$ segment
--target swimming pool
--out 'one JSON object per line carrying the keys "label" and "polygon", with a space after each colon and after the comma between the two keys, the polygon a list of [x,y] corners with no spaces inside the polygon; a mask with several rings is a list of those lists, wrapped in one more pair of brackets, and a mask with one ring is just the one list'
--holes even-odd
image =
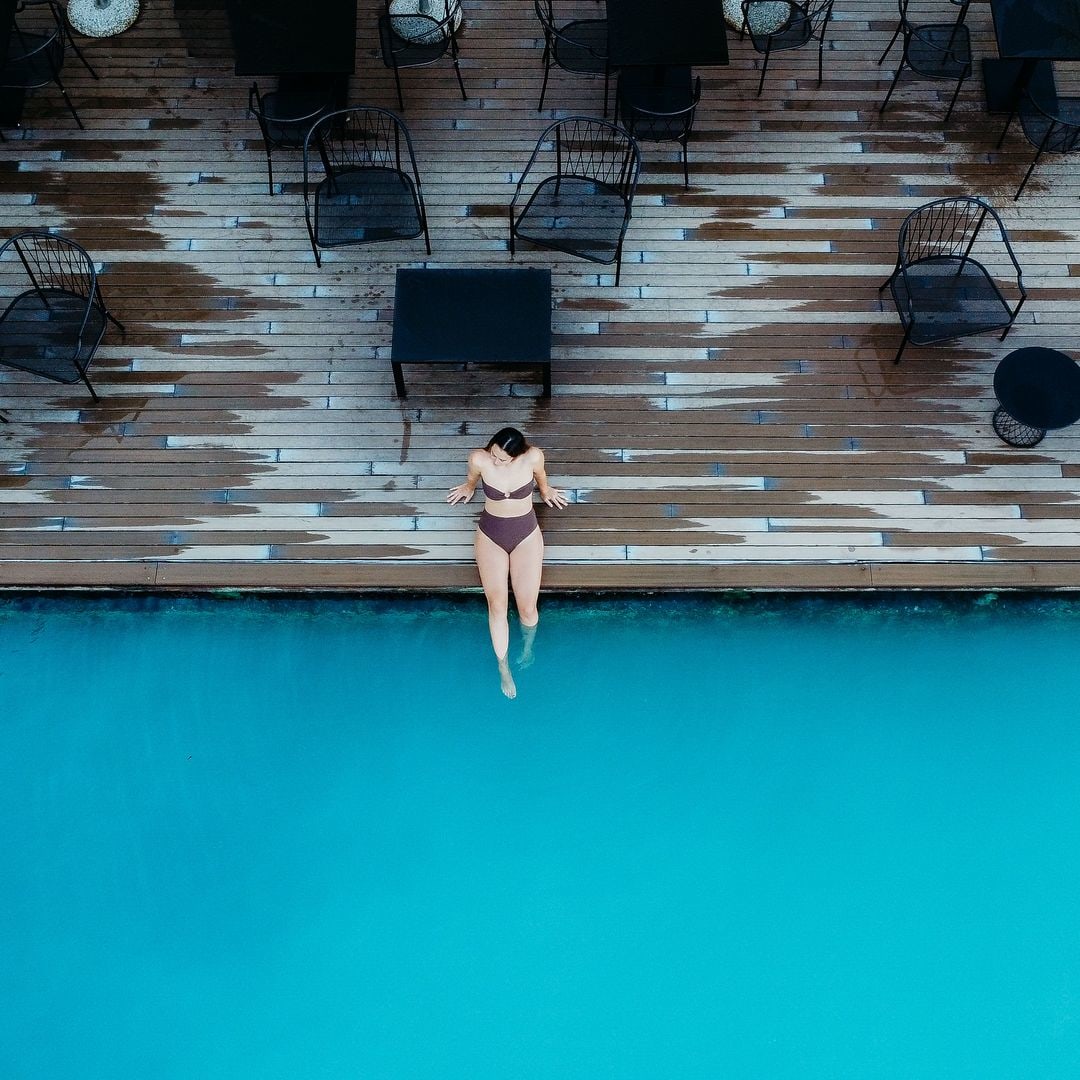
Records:
{"label": "swimming pool", "polygon": [[7,1078],[456,1080],[946,1078],[1073,1080],[1080,1072],[1080,673],[1080,605],[1044,599],[902,599],[880,604],[802,599],[545,602],[535,666],[518,674],[519,700],[500,697],[480,599],[457,601],[18,601],[1,606],[0,918],[0,1074]]}

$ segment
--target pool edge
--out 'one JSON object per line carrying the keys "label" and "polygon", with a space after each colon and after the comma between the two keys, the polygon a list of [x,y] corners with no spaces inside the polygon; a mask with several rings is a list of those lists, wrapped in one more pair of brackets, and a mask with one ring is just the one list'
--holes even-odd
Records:
{"label": "pool edge", "polygon": [[[905,591],[974,592],[993,590],[1046,592],[1080,590],[1080,563],[1026,561],[993,563],[631,563],[550,563],[544,568],[544,593],[771,592],[854,592]],[[212,593],[222,591],[251,592],[386,594],[477,592],[480,586],[472,562],[390,561],[356,562],[95,562],[0,562],[0,592],[90,592],[94,591]]]}

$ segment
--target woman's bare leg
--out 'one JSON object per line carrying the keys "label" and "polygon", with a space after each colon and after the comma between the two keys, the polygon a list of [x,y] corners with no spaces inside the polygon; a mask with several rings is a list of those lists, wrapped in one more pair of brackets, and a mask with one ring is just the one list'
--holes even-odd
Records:
{"label": "woman's bare leg", "polygon": [[510,577],[514,592],[515,600],[522,626],[523,642],[519,664],[525,668],[533,662],[533,645],[539,618],[537,603],[542,573],[544,544],[541,532],[538,528],[520,543],[510,555],[509,564]]}
{"label": "woman's bare leg", "polygon": [[476,533],[474,545],[475,556],[488,607],[488,622],[493,649],[497,658],[502,692],[509,698],[516,698],[516,686],[510,672],[508,658],[509,638],[508,613],[508,574],[510,566],[510,558],[502,548],[478,529]]}

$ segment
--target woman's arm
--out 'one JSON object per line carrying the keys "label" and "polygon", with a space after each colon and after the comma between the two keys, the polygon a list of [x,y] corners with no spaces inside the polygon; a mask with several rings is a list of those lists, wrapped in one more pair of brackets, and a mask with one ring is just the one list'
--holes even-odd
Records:
{"label": "woman's arm", "polygon": [[467,473],[467,478],[465,482],[451,489],[447,496],[447,502],[453,505],[459,503],[466,503],[471,500],[481,476],[481,451],[475,450],[469,454]]}
{"label": "woman's arm", "polygon": [[564,508],[568,505],[568,500],[562,490],[551,487],[545,470],[543,452],[534,447],[533,451],[535,455],[533,473],[541,498],[549,507]]}

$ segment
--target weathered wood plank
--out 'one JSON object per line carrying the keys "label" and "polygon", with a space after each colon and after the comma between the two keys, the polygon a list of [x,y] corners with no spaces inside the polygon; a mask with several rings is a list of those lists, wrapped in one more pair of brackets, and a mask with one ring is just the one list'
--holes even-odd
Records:
{"label": "weathered wood plank", "polygon": [[[102,400],[10,370],[0,374],[0,545],[0,587],[472,589],[471,508],[445,506],[469,449],[512,422],[546,448],[551,476],[573,499],[565,513],[540,512],[548,540],[545,588],[1080,588],[1080,428],[1051,433],[1034,451],[1005,448],[991,430],[993,368],[1010,348],[1037,344],[1072,351],[1080,333],[1080,179],[1068,161],[1050,154],[1017,204],[1010,199],[1033,151],[1015,131],[994,150],[1003,118],[986,114],[978,75],[965,85],[950,127],[940,124],[951,88],[906,75],[885,117],[876,112],[893,72],[875,61],[896,24],[893,0],[847,0],[831,26],[821,89],[813,49],[775,55],[762,97],[755,96],[760,57],[732,35],[730,66],[702,71],[703,99],[690,149],[691,185],[684,191],[676,148],[649,143],[618,288],[609,268],[528,248],[513,263],[553,268],[553,400],[542,401],[534,374],[471,367],[417,372],[405,404],[395,399],[388,365],[395,270],[400,266],[509,266],[504,209],[537,135],[555,115],[601,109],[601,81],[553,71],[546,110],[538,114],[541,36],[531,5],[520,0],[466,0],[461,60],[470,100],[462,102],[447,64],[405,73],[406,113],[423,175],[434,248],[429,260],[419,242],[332,251],[316,269],[304,230],[298,155],[275,154],[276,194],[269,196],[259,133],[245,113],[248,81],[234,76],[221,20],[179,26],[170,4],[145,5],[136,26],[116,38],[81,42],[101,81],[71,63],[64,77],[87,128],[79,132],[51,87],[30,94],[23,127],[0,146],[0,236],[28,227],[53,227],[86,244],[100,263],[104,292],[129,333],[109,332],[93,369]],[[906,212],[932,197],[981,193],[1000,209],[1024,268],[1031,299],[1007,342],[989,337],[910,351],[894,366],[899,321],[877,288],[893,266],[896,231]],[[361,6],[350,100],[396,108],[392,76],[376,58],[375,5]],[[974,3],[967,17],[977,55],[994,55],[989,5]],[[594,0],[562,0],[566,14],[596,16]],[[0,297],[16,288],[9,268],[0,268]]]}

